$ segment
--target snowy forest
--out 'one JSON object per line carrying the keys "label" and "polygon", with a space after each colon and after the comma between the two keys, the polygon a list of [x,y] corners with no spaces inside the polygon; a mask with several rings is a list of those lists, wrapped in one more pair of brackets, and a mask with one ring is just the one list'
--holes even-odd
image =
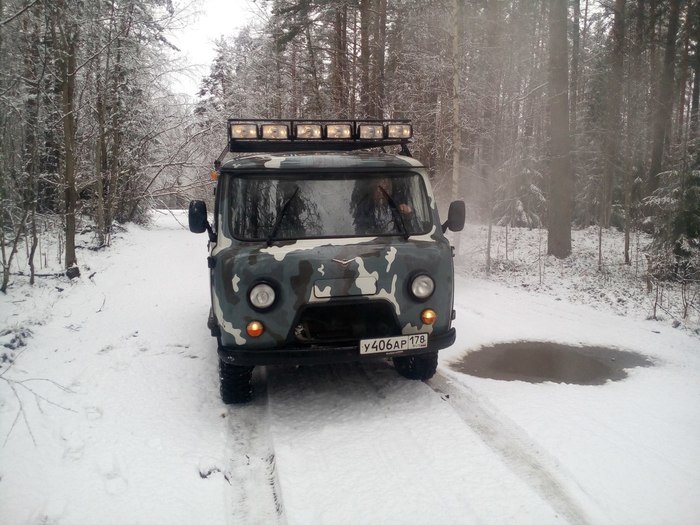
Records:
{"label": "snowy forest", "polygon": [[172,0],[1,0],[0,7],[0,237],[4,292],[14,277],[13,259],[23,250],[28,262],[31,283],[39,266],[41,235],[59,238],[61,265],[70,277],[80,274],[75,233],[91,232],[91,250],[106,246],[121,222],[146,222],[151,208],[184,208],[190,199],[211,195],[209,168],[225,144],[225,118],[409,118],[414,123],[413,155],[428,167],[439,198],[464,198],[471,223],[548,230],[548,253],[564,259],[571,253],[571,230],[592,227],[625,231],[619,258],[630,265],[631,237],[642,230],[652,241],[644,248],[653,277],[697,284],[700,261],[700,2],[679,0],[257,0],[258,15],[244,30],[216,39],[216,55],[195,99],[176,93],[172,78],[184,66],[169,36],[191,20],[193,6]]}

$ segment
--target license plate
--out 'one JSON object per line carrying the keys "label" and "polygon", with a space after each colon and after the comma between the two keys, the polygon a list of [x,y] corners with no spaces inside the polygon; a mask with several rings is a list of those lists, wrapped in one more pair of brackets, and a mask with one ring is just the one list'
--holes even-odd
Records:
{"label": "license plate", "polygon": [[427,348],[428,344],[428,334],[423,333],[400,336],[383,338],[365,339],[360,341],[360,354],[367,354],[391,352],[396,352],[413,349]]}

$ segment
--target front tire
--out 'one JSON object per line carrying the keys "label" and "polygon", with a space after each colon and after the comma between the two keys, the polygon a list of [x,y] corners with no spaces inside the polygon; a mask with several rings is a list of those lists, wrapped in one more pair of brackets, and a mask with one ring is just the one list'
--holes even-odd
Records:
{"label": "front tire", "polygon": [[430,352],[432,353],[410,356],[403,356],[391,358],[395,368],[400,375],[409,379],[416,380],[426,380],[432,378],[436,371],[438,360],[438,352]]}
{"label": "front tire", "polygon": [[220,392],[222,401],[226,404],[240,404],[249,402],[252,398],[252,376],[253,366],[243,366],[230,364],[220,359],[219,364]]}

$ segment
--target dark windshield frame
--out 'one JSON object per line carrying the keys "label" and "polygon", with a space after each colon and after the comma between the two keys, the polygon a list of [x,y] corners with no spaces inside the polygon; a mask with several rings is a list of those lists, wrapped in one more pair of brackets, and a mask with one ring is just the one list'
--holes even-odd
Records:
{"label": "dark windshield frame", "polygon": [[[423,175],[419,171],[408,167],[394,168],[378,167],[377,169],[357,170],[345,168],[325,168],[321,170],[299,169],[273,171],[267,170],[226,171],[229,178],[227,192],[228,226],[232,237],[238,241],[247,242],[268,242],[268,238],[263,235],[254,238],[236,235],[235,221],[236,215],[233,205],[237,198],[232,194],[235,190],[235,179],[283,180],[291,182],[301,180],[355,180],[364,178],[371,179],[411,177],[416,178],[420,189],[420,196],[416,195],[412,196],[415,202],[420,199],[426,213],[423,223],[425,227],[421,230],[411,231],[409,236],[417,236],[429,234],[434,224],[433,210],[430,205],[430,199]],[[285,242],[301,240],[342,239],[357,238],[370,238],[381,237],[385,238],[400,237],[406,238],[406,234],[399,227],[395,232],[381,233],[341,235],[323,235],[274,238],[272,242]]]}

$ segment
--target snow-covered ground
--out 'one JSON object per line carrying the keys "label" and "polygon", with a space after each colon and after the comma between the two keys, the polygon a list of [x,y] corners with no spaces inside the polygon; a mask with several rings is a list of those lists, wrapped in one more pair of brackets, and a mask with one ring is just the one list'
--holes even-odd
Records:
{"label": "snow-covered ground", "polygon": [[[219,402],[215,344],[204,324],[209,302],[205,238],[186,231],[183,214],[158,214],[150,228],[131,226],[107,250],[79,252],[83,273],[78,281],[42,277],[33,289],[17,278],[6,296],[0,296],[0,508],[2,524],[275,523],[698,523],[700,516],[700,344],[692,316],[673,328],[674,315],[649,321],[650,304],[641,275],[610,261],[605,272],[597,272],[597,239],[592,232],[575,233],[573,258],[563,264],[539,256],[538,232],[510,231],[508,261],[501,229],[493,241],[494,270],[489,280],[483,279],[482,229],[469,228],[461,238],[456,300],[458,339],[454,346],[442,352],[438,374],[427,383],[404,380],[387,364],[256,369],[256,400],[248,406],[227,407]],[[628,378],[596,386],[548,382],[506,381],[472,376],[459,371],[464,358],[494,343],[533,341],[612,348],[641,354],[650,365],[627,369]]]}
{"label": "snow-covered ground", "polygon": [[[700,285],[696,283],[687,286],[684,291],[678,283],[658,281],[648,276],[646,251],[651,239],[641,232],[635,232],[630,239],[630,265],[624,265],[624,234],[614,229],[603,230],[601,237],[596,227],[572,231],[572,256],[562,260],[546,255],[547,243],[547,231],[543,229],[507,228],[493,226],[491,243],[491,270],[489,279],[506,285],[549,295],[571,302],[588,305],[596,309],[636,318],[650,318],[700,334]],[[488,230],[484,225],[467,225],[461,236],[460,249],[460,269],[463,276],[484,277],[485,270]],[[599,242],[602,256],[599,266]],[[684,309],[683,290],[687,305]]]}

